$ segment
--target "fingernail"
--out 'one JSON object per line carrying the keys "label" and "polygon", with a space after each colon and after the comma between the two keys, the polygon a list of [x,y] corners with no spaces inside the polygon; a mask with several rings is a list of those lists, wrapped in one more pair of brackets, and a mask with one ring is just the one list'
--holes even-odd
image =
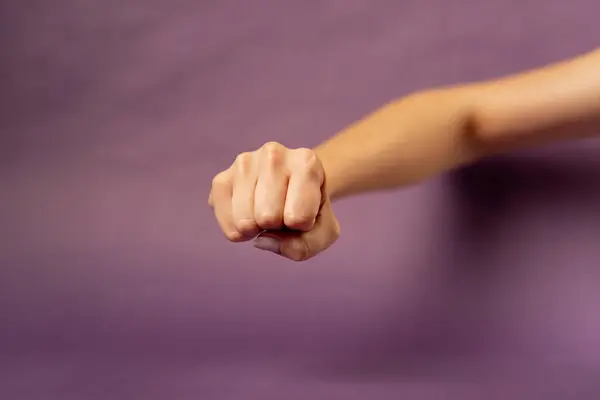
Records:
{"label": "fingernail", "polygon": [[254,242],[254,246],[259,249],[272,252],[278,254],[280,253],[280,244],[278,240],[274,238],[265,236],[257,237]]}

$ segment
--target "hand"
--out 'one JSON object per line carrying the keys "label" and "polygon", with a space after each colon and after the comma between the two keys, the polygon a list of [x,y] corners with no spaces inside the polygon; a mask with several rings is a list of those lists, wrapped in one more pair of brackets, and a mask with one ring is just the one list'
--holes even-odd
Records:
{"label": "hand", "polygon": [[320,161],[311,149],[289,149],[280,144],[271,142],[254,151],[240,154],[231,166],[214,177],[208,203],[213,209],[221,230],[230,241],[237,242],[255,239],[255,247],[275,253],[295,261],[301,261],[313,257],[333,244],[339,236],[340,229],[325,188],[325,172]]}

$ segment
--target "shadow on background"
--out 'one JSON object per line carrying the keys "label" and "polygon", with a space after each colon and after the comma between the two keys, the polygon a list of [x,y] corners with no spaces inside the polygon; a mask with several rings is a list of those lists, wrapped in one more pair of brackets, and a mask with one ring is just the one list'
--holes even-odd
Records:
{"label": "shadow on background", "polygon": [[[491,294],[501,278],[507,275],[519,276],[520,270],[528,267],[526,262],[510,265],[498,260],[499,251],[506,251],[500,246],[519,220],[530,214],[543,210],[543,215],[561,215],[557,220],[580,217],[594,212],[600,216],[600,164],[592,158],[578,157],[498,157],[455,171],[446,177],[443,203],[452,205],[444,209],[448,217],[437,233],[430,238],[432,253],[422,260],[424,268],[435,263],[436,276],[424,277],[435,282],[429,291],[415,300],[416,305],[408,320],[405,315],[394,318],[394,309],[390,310],[383,325],[367,327],[357,342],[344,344],[342,351],[321,365],[321,376],[327,376],[333,379],[372,380],[434,376],[437,370],[457,374],[449,378],[473,378],[473,374],[487,374],[496,378],[492,364],[486,364],[485,355],[493,354],[510,359],[515,343],[511,342],[509,326],[506,335],[498,330]],[[516,362],[504,372],[511,374],[520,369]]]}
{"label": "shadow on background", "polygon": [[499,227],[514,215],[528,212],[540,207],[556,209],[568,213],[573,209],[598,209],[600,197],[600,165],[589,160],[578,160],[573,158],[532,160],[523,158],[510,158],[506,157],[487,160],[477,165],[459,170],[452,174],[449,181],[459,223],[457,227],[468,242],[475,245],[492,237]]}

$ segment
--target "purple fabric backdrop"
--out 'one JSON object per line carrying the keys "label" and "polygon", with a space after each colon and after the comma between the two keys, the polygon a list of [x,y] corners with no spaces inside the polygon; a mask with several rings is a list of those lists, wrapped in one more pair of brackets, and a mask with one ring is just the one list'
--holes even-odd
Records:
{"label": "purple fabric backdrop", "polygon": [[495,76],[565,58],[599,45],[598,0],[509,0],[489,2],[474,0],[333,0],[309,1],[85,0],[15,1],[0,4],[0,265],[0,398],[13,400],[238,399],[597,399],[600,395],[600,147],[593,140],[499,159],[414,188],[340,201],[336,208],[343,227],[342,238],[329,252],[305,264],[296,264],[228,242],[220,234],[206,203],[210,178],[241,152],[272,139],[291,146],[311,146],[393,97],[421,88]]}

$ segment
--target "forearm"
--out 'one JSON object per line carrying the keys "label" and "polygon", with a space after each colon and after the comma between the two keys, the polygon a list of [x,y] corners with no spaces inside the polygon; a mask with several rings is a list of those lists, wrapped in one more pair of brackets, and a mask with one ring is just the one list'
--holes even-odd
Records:
{"label": "forearm", "polygon": [[468,130],[470,112],[469,108],[468,91],[460,94],[458,89],[446,90],[418,93],[393,102],[347,128],[315,149],[325,168],[329,195],[334,199],[362,192],[393,188],[416,183],[454,166],[469,162],[477,158],[480,152],[474,142],[465,134]]}
{"label": "forearm", "polygon": [[365,191],[387,189],[416,183],[444,171],[473,161],[490,154],[565,139],[588,136],[600,131],[600,80],[600,52],[597,51],[571,61],[498,80],[418,93],[391,103],[351,126],[315,149],[327,172],[328,191],[333,199]]}

